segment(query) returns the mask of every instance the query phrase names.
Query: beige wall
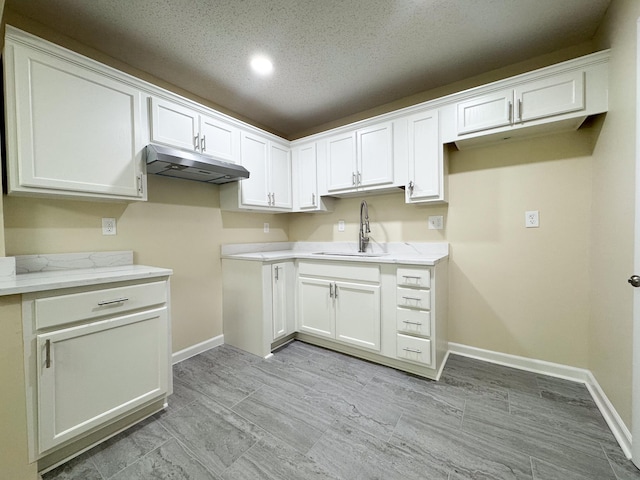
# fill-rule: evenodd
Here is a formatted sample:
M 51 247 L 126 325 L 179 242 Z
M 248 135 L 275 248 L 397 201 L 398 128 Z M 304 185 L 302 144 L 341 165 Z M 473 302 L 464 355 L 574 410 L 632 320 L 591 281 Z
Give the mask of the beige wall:
M 148 185 L 149 201 L 137 203 L 115 203 L 41 199 L 9 196 L 5 198 L 5 231 L 7 255 L 133 249 L 136 263 L 172 268 L 174 272 L 171 282 L 172 293 L 173 347 L 174 352 L 222 334 L 222 313 L 220 255 L 220 246 L 225 243 L 236 243 L 287 240 L 287 216 L 220 212 L 218 187 L 196 182 L 150 176 Z M 115 217 L 117 222 L 117 236 L 103 236 L 101 232 L 101 217 Z M 270 222 L 269 234 L 263 233 L 263 222 Z
M 632 323 L 632 290 L 626 282 L 633 270 L 635 144 L 636 135 L 636 22 L 640 14 L 640 3 L 635 0 L 614 0 L 599 31 L 598 42 L 601 48 L 612 48 L 610 71 L 609 112 L 593 155 L 594 159 L 591 263 L 590 267 L 592 308 L 589 326 L 589 367 L 627 425 L 631 427 Z
M 591 196 L 591 138 L 593 129 L 465 151 L 451 151 L 449 165 L 449 206 L 423 206 L 405 205 L 403 194 L 367 196 L 373 239 L 377 241 L 449 241 L 451 249 L 449 327 L 450 341 L 487 349 L 581 367 L 587 367 L 587 323 L 589 315 L 589 296 L 588 261 Z M 357 241 L 360 198 L 338 200 L 334 213 L 326 215 L 297 214 L 291 221 L 289 233 L 291 241 Z M 525 210 L 540 210 L 540 229 L 524 229 Z M 427 230 L 427 216 L 445 214 L 445 231 Z M 337 220 L 346 220 L 345 233 L 337 231 Z

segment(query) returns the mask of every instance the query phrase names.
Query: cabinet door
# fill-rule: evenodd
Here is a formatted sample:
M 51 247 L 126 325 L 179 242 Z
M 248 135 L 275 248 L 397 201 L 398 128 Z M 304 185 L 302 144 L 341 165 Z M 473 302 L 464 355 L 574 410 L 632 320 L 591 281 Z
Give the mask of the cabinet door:
M 287 263 L 279 263 L 271 266 L 272 274 L 272 310 L 273 332 L 273 341 L 292 333 L 289 330 L 287 295 L 287 282 L 288 272 Z
M 381 321 L 380 304 L 380 287 L 376 285 L 369 285 L 347 282 L 336 282 L 335 295 L 336 338 L 344 342 L 376 351 L 380 351 L 380 325 Z
M 510 125 L 512 121 L 513 97 L 513 89 L 508 89 L 477 97 L 457 104 L 457 128 L 458 134 L 462 134 L 475 132 Z
M 333 289 L 333 283 L 326 280 L 312 278 L 300 277 L 298 280 L 298 294 L 299 306 L 298 327 L 299 331 L 331 338 L 335 338 L 334 298 L 330 296 L 330 284 Z
M 357 150 L 358 164 L 357 179 L 358 187 L 364 187 L 388 184 L 394 182 L 393 153 L 393 123 L 389 122 L 384 124 L 373 126 L 357 131 Z
M 540 118 L 581 110 L 585 108 L 584 91 L 584 75 L 583 71 L 578 71 L 543 79 L 535 82 L 528 83 L 515 89 L 515 95 L 517 106 L 516 121 L 524 122 Z
M 299 187 L 298 196 L 298 200 L 300 209 L 314 209 L 317 205 L 317 166 L 316 145 L 313 143 L 305 146 L 298 147 L 298 183 Z
M 329 192 L 345 190 L 355 190 L 357 187 L 357 174 L 356 141 L 355 132 L 333 137 L 327 140 L 327 189 Z
M 443 146 L 440 142 L 439 131 L 438 110 L 433 110 L 411 116 L 408 120 L 409 130 L 409 186 L 405 189 L 406 199 L 408 203 L 443 199 L 444 166 L 443 161 Z
M 201 152 L 226 162 L 237 163 L 240 161 L 240 130 L 233 125 L 209 116 L 200 116 L 200 142 Z
M 272 200 L 272 206 L 280 208 L 292 208 L 292 201 L 291 166 L 291 160 L 289 148 L 272 143 L 270 145 L 270 181 Z
M 241 154 L 242 164 L 250 173 L 250 178 L 240 181 L 241 197 L 241 205 L 269 207 L 270 192 L 268 181 L 268 140 L 258 136 L 243 132 L 241 139 Z
M 169 145 L 187 150 L 199 150 L 200 144 L 199 140 L 198 125 L 199 120 L 198 113 L 183 106 L 166 100 L 151 98 L 151 141 L 154 143 L 160 143 Z
M 6 60 L 7 120 L 7 148 L 10 191 L 51 191 L 62 194 L 69 192 L 93 193 L 100 197 L 113 196 L 131 198 L 141 198 L 140 187 L 142 168 L 142 95 L 137 89 L 65 60 L 18 45 L 13 45 Z
M 38 424 L 40 453 L 73 438 L 152 400 L 162 397 L 168 390 L 169 367 L 168 348 L 168 319 L 166 307 L 149 311 L 73 327 L 37 336 L 38 400 Z

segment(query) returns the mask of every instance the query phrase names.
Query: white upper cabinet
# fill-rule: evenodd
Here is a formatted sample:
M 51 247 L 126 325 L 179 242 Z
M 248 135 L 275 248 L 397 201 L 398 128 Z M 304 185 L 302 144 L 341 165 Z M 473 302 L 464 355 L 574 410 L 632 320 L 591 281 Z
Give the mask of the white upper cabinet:
M 298 208 L 301 210 L 313 210 L 317 208 L 318 202 L 317 167 L 317 151 L 315 142 L 309 144 L 296 147 L 291 151 L 294 158 L 293 162 L 297 167 L 297 192 Z
M 292 211 L 292 192 L 291 155 L 288 145 L 276 142 L 266 137 L 247 132 L 241 132 L 241 163 L 250 173 L 250 177 L 241 181 L 222 185 L 220 189 L 221 207 L 226 210 L 260 210 L 278 212 Z
M 10 194 L 20 194 L 134 200 L 147 200 L 142 155 L 144 150 L 143 97 L 139 90 L 115 79 L 111 72 L 101 65 L 7 26 L 4 60 L 6 110 L 8 190 Z
M 564 62 L 452 95 L 441 109 L 441 138 L 444 143 L 453 142 L 460 148 L 497 142 L 517 137 L 536 136 L 561 131 L 576 130 L 588 116 L 606 112 L 608 108 L 608 52 L 604 51 Z
M 565 74 L 549 77 L 519 85 L 514 88 L 507 89 L 480 96 L 457 104 L 458 134 L 471 133 L 553 116 L 584 109 L 584 74 L 581 70 Z
M 395 166 L 396 158 L 394 144 L 396 126 L 394 122 L 385 122 L 356 130 L 335 135 L 326 139 L 327 159 L 327 194 L 336 194 L 367 190 L 373 190 L 393 186 L 397 183 L 395 176 Z
M 439 129 L 439 117 L 438 110 L 431 110 L 411 115 L 408 119 L 408 128 L 409 148 L 408 157 L 409 167 L 408 182 L 405 192 L 406 203 L 415 203 L 438 202 L 446 201 L 446 187 L 445 183 L 446 163 L 444 156 L 444 146 L 440 140 Z
M 204 115 L 179 103 L 154 97 L 151 100 L 151 141 L 205 154 L 227 162 L 238 163 L 240 155 L 240 130 L 232 124 L 210 116 Z

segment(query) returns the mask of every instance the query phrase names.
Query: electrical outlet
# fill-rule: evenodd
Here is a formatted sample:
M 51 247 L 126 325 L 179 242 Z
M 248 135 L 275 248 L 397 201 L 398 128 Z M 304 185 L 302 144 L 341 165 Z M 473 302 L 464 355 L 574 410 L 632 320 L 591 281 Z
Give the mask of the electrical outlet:
M 525 214 L 525 227 L 528 228 L 538 228 L 539 226 L 539 211 L 526 211 Z
M 117 234 L 116 227 L 116 219 L 114 218 L 102 218 L 102 234 L 105 235 L 115 235 Z
M 269 223 L 264 223 L 264 229 L 263 227 L 264 233 L 269 233 L 270 229 L 270 227 Z
M 442 214 L 437 216 L 429 216 L 428 219 L 428 229 L 432 229 L 437 230 L 443 229 L 443 218 Z
M 338 223 L 338 231 L 340 232 L 344 232 L 345 230 L 345 221 L 343 220 L 339 220 Z

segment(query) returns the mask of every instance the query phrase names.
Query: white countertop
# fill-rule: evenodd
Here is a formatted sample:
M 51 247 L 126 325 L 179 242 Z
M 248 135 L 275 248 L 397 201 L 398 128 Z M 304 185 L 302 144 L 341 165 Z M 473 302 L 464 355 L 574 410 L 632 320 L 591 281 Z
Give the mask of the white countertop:
M 432 266 L 448 258 L 448 244 L 439 242 L 423 243 L 395 242 L 391 243 L 370 245 L 369 251 L 363 254 L 357 253 L 357 245 L 346 242 L 280 242 L 276 243 L 222 245 L 222 258 L 231 259 L 267 262 L 298 259 L 341 261 L 348 262 L 425 265 Z
M 133 264 L 133 251 L 114 251 L 112 252 L 85 252 L 81 253 L 28 255 L 0 258 L 0 295 L 10 295 L 83 286 L 97 285 L 115 282 L 171 276 L 173 272 L 169 269 Z
M 169 276 L 173 273 L 171 269 L 160 268 L 141 265 L 127 265 L 121 266 L 91 268 L 71 270 L 51 271 L 18 274 L 13 277 L 0 278 L 0 295 L 8 295 L 50 290 L 73 287 L 96 285 L 114 282 Z

